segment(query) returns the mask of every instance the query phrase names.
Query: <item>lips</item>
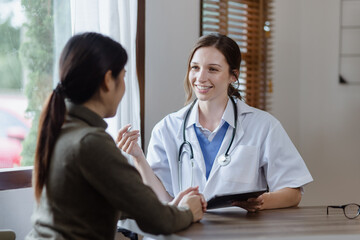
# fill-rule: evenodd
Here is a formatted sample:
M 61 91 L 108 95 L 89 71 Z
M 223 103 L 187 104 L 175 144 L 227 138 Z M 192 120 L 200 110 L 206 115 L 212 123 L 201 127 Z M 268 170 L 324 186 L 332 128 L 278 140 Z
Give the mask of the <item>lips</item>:
M 204 86 L 196 85 L 196 87 L 200 90 L 207 90 L 213 87 L 211 86 Z
M 197 84 L 195 83 L 194 85 L 197 89 L 201 91 L 205 91 L 210 89 L 214 87 L 212 85 L 208 86 L 210 85 L 205 85 Z
M 198 93 L 202 94 L 206 94 L 212 87 L 212 86 L 199 85 L 195 84 L 194 83 L 195 88 L 196 88 Z

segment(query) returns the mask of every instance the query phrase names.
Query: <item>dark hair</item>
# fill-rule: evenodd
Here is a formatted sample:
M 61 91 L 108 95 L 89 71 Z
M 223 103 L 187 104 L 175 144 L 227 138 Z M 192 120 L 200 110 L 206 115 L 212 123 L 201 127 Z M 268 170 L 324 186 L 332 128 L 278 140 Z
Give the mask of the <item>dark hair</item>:
M 34 165 L 34 187 L 36 200 L 39 201 L 43 187 L 46 183 L 50 162 L 51 155 L 66 115 L 65 98 L 76 104 L 81 104 L 87 101 L 97 93 L 104 78 L 106 73 L 110 70 L 115 80 L 127 62 L 127 55 L 125 49 L 117 42 L 106 36 L 96 33 L 89 32 L 72 36 L 63 49 L 60 59 L 60 82 L 48 98 L 40 117 Z
M 238 75 L 240 67 L 241 59 L 241 53 L 238 44 L 232 39 L 225 35 L 217 33 L 214 33 L 200 37 L 198 41 L 193 48 L 189 56 L 187 67 L 187 73 L 185 77 L 184 84 L 186 95 L 186 104 L 190 101 L 192 97 L 192 88 L 188 78 L 189 78 L 189 73 L 191 69 L 190 64 L 194 54 L 199 48 L 206 47 L 214 47 L 220 51 L 224 56 L 226 60 L 229 65 L 230 74 L 234 75 L 238 82 Z M 228 96 L 233 96 L 242 99 L 238 89 L 231 84 L 229 84 L 228 91 Z

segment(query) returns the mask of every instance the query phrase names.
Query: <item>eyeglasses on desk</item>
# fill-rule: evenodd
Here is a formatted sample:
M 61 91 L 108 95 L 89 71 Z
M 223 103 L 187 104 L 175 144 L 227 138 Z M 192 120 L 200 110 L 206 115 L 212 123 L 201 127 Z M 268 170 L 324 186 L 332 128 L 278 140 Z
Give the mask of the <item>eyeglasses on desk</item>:
M 338 206 L 331 205 L 333 206 L 327 206 L 327 216 L 329 213 L 329 208 L 339 208 L 343 209 L 344 214 L 347 218 L 352 219 L 353 219 L 359 216 L 360 212 L 360 205 L 353 203 L 349 203 L 351 204 L 347 204 Z

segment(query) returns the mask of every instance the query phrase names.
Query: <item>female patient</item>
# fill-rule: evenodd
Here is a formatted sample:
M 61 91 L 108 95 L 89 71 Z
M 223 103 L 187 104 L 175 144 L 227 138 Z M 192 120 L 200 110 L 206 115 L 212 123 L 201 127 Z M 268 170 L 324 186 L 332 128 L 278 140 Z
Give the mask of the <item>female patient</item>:
M 127 54 L 120 44 L 105 36 L 95 33 L 84 33 L 71 38 L 65 46 L 60 59 L 60 82 L 51 94 L 41 115 L 34 167 L 34 187 L 37 204 L 32 217 L 33 228 L 26 239 L 114 239 L 117 221 L 120 215 L 135 219 L 142 230 L 154 234 L 168 234 L 186 228 L 193 222 L 200 220 L 203 215 L 203 206 L 201 197 L 196 188 L 190 188 L 183 192 L 179 198 L 174 201 L 174 205 L 165 205 L 160 202 L 151 188 L 143 184 L 141 177 L 135 168 L 128 164 L 113 140 L 105 131 L 107 125 L 103 118 L 114 116 L 125 90 L 124 79 Z

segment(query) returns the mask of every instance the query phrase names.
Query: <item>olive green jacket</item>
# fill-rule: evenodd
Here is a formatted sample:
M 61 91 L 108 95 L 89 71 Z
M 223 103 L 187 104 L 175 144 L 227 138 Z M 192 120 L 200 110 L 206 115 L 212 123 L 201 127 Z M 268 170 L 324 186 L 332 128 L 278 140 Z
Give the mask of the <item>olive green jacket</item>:
M 121 153 L 111 136 L 105 132 L 107 124 L 99 115 L 82 106 L 67 102 L 67 109 L 68 113 L 54 148 L 51 160 L 48 180 L 39 203 L 35 207 L 32 218 L 33 230 L 28 234 L 27 239 L 114 239 L 117 222 L 122 213 L 136 220 L 139 227 L 145 232 L 153 234 L 169 234 L 188 227 L 192 221 L 192 213 L 188 210 L 181 209 L 161 203 L 151 188 L 143 184 L 140 174 L 127 160 Z

